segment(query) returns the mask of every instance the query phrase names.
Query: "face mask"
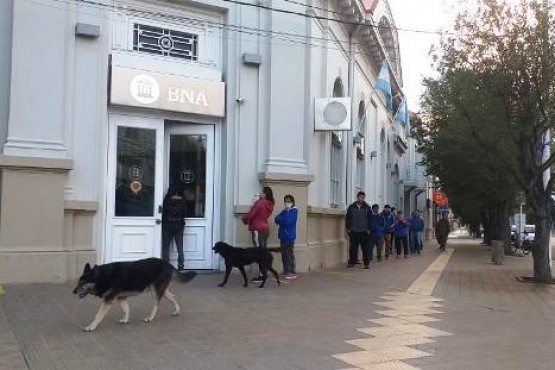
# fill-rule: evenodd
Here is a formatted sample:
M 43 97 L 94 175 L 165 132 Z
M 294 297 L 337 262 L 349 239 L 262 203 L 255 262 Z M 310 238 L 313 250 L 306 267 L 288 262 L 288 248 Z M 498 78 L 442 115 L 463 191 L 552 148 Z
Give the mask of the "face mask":
M 290 202 L 285 202 L 284 204 L 286 208 L 291 208 L 292 207 L 292 203 Z

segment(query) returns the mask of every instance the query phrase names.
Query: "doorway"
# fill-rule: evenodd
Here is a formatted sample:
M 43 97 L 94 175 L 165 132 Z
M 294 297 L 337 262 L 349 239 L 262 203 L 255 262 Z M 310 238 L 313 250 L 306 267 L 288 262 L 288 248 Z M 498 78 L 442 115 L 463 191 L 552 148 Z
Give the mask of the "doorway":
M 213 269 L 213 254 L 211 248 L 213 243 L 214 193 L 214 125 L 205 125 L 120 114 L 111 114 L 108 164 L 106 231 L 106 245 L 103 262 L 126 261 L 150 257 L 161 257 L 161 217 L 163 197 L 171 183 L 182 190 L 187 206 L 184 235 L 185 269 Z M 170 262 L 176 266 L 177 254 L 174 243 L 170 247 Z

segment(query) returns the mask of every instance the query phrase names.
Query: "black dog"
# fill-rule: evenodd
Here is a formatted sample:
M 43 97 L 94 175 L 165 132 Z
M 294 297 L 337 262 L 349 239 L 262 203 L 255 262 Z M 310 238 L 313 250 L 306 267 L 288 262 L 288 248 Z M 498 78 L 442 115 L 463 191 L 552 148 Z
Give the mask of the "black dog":
M 258 263 L 263 280 L 259 288 L 263 288 L 267 279 L 267 272 L 268 270 L 273 273 L 277 281 L 278 285 L 280 285 L 279 276 L 272 266 L 273 258 L 271 252 L 281 252 L 280 248 L 265 248 L 261 247 L 255 248 L 237 248 L 223 242 L 217 242 L 213 248 L 214 252 L 219 254 L 225 259 L 226 269 L 225 277 L 222 283 L 217 286 L 223 287 L 227 282 L 232 269 L 234 267 L 238 268 L 240 271 L 244 280 L 244 287 L 248 287 L 248 282 L 244 266 L 254 263 Z
M 156 315 L 161 298 L 164 297 L 173 303 L 174 307 L 173 315 L 179 315 L 180 308 L 172 293 L 168 289 L 173 274 L 175 270 L 171 264 L 158 258 L 148 258 L 130 262 L 115 262 L 92 267 L 87 263 L 73 293 L 82 298 L 89 294 L 94 295 L 103 299 L 102 304 L 92 323 L 86 327 L 85 331 L 94 331 L 116 300 L 119 302 L 125 315 L 119 322 L 125 324 L 129 322 L 129 306 L 127 302 L 128 297 L 142 293 L 145 289 L 150 288 L 154 293 L 154 306 L 149 316 L 143 320 L 150 323 Z M 193 279 L 196 274 L 193 270 L 180 275 L 180 281 L 187 282 Z

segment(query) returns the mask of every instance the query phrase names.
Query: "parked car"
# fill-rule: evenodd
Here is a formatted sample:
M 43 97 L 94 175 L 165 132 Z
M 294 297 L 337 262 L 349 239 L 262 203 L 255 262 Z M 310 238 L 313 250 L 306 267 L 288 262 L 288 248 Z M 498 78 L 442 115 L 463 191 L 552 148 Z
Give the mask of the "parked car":
M 524 228 L 523 232 L 523 236 L 522 240 L 525 241 L 533 241 L 535 238 L 535 225 L 525 225 Z

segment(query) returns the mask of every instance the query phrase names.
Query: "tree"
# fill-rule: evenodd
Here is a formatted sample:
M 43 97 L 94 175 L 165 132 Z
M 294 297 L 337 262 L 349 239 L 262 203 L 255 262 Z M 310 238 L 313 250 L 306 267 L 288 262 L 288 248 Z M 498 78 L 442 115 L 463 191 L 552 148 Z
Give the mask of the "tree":
M 450 76 L 467 76 L 469 86 L 461 91 L 468 93 L 471 86 L 475 86 L 476 93 L 469 96 L 460 96 L 446 102 L 450 110 L 446 114 L 456 114 L 479 146 L 491 154 L 484 160 L 492 160 L 515 181 L 519 188 L 525 192 L 536 221 L 536 238 L 533 244 L 534 272 L 535 281 L 547 283 L 552 281 L 549 257 L 550 227 L 553 221 L 551 195 L 555 180 L 555 176 L 544 182 L 544 174 L 555 162 L 555 149 L 547 159 L 542 155 L 550 143 L 545 138 L 555 128 L 555 26 L 550 16 L 553 7 L 545 1 L 541 2 L 523 0 L 515 7 L 499 0 L 483 0 L 476 14 L 465 13 L 459 16 L 455 25 L 455 34 L 443 40 L 438 60 L 438 70 L 441 76 L 434 82 L 441 84 L 449 80 Z M 432 95 L 428 93 L 432 103 L 437 103 Z M 431 110 L 430 115 L 433 122 L 436 118 Z
M 485 232 L 484 240 L 487 244 L 494 239 L 508 241 L 509 233 L 507 226 L 508 214 L 513 205 L 517 188 L 516 183 L 495 157 L 491 158 L 489 150 L 480 145 L 473 137 L 474 129 L 466 123 L 466 118 L 459 106 L 480 106 L 481 115 L 491 114 L 494 118 L 498 107 L 498 102 L 491 100 L 485 100 L 476 85 L 482 77 L 471 71 L 460 70 L 445 73 L 439 80 L 426 80 L 427 91 L 423 99 L 422 105 L 428 114 L 428 119 L 423 120 L 420 125 L 414 125 L 413 135 L 419 142 L 419 149 L 424 155 L 424 163 L 430 173 L 439 178 L 439 184 L 449 196 L 451 208 L 468 224 L 483 224 Z M 490 127 L 489 131 L 502 130 L 505 124 L 501 119 L 492 120 L 496 127 Z

